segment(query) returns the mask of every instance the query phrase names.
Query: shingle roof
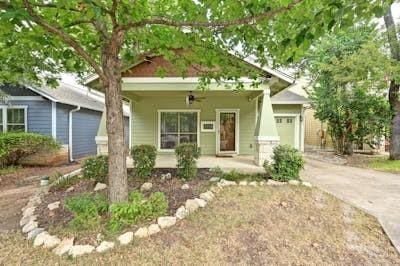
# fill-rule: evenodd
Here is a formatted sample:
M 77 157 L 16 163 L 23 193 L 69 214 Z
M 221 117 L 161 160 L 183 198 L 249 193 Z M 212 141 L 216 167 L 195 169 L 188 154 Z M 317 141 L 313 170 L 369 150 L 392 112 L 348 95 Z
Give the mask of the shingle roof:
M 35 87 L 27 86 L 32 90 L 40 94 L 44 97 L 57 102 L 89 109 L 99 111 L 103 111 L 105 106 L 103 102 L 96 100 L 92 95 L 91 97 L 90 92 L 79 91 L 79 89 L 75 88 L 70 85 L 64 83 L 60 83 L 60 84 L 57 88 L 39 87 Z

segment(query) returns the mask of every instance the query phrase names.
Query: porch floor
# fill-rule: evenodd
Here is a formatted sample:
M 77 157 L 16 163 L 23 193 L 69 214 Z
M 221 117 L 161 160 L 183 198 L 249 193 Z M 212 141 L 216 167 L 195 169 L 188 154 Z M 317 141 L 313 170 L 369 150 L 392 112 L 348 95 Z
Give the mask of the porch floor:
M 219 157 L 208 155 L 204 155 L 199 158 L 197 164 L 197 168 L 214 168 L 218 167 L 227 172 L 233 170 L 244 173 L 258 173 L 264 171 L 263 167 L 260 167 L 254 164 L 254 157 L 250 155 L 243 155 L 232 157 Z M 155 168 L 176 168 L 176 164 L 177 164 L 175 155 L 157 155 L 156 164 Z M 129 156 L 127 159 L 127 164 L 128 168 L 133 168 L 133 164 L 132 160 Z

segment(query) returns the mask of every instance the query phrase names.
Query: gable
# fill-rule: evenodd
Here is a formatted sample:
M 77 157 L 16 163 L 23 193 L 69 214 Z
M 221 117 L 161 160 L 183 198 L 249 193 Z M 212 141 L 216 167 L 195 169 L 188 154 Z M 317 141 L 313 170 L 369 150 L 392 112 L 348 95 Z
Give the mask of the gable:
M 0 90 L 4 92 L 6 95 L 13 96 L 42 96 L 28 88 L 21 86 L 14 85 L 8 84 L 2 84 L 4 85 L 0 85 Z

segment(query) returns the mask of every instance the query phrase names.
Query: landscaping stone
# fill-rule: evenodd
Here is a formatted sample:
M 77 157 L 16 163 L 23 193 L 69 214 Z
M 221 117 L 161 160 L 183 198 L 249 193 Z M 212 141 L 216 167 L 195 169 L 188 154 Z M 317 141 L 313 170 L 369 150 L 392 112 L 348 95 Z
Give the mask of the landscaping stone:
M 60 201 L 58 201 L 48 204 L 47 208 L 51 211 L 52 211 L 59 208 L 60 204 Z
M 93 246 L 89 245 L 73 245 L 68 252 L 68 254 L 75 258 L 75 257 L 90 253 L 92 253 L 93 252 L 95 248 Z
M 118 239 L 121 245 L 126 245 L 130 243 L 133 239 L 134 233 L 132 232 L 127 232 L 123 234 L 118 237 Z
M 221 179 L 218 184 L 218 185 L 222 187 L 229 186 L 237 185 L 236 182 L 232 181 L 224 180 L 226 179 Z
M 161 230 L 159 225 L 157 224 L 151 224 L 148 228 L 148 233 L 149 235 L 153 235 L 160 232 Z
M 300 181 L 296 180 L 290 180 L 289 179 L 288 184 L 298 186 L 300 183 Z
M 188 212 L 191 213 L 195 212 L 199 207 L 200 207 L 198 202 L 194 199 L 188 199 L 185 204 L 185 207 Z
M 74 186 L 69 187 L 66 191 L 66 192 L 70 192 L 74 191 L 75 187 L 74 189 Z
M 257 181 L 253 181 L 249 183 L 250 186 L 254 186 L 254 187 L 258 186 L 258 185 Z
M 218 177 L 211 177 L 209 181 L 212 182 L 217 182 L 221 179 Z
M 244 180 L 242 181 L 240 181 L 239 184 L 241 186 L 247 186 L 248 184 L 248 182 Z
M 49 235 L 47 231 L 44 231 L 40 233 L 35 237 L 33 245 L 36 247 L 39 246 L 43 245 L 43 244 L 45 240 Z
M 23 217 L 31 216 L 33 215 L 36 208 L 37 207 L 28 207 L 30 208 L 26 208 L 23 212 Z
M 36 228 L 32 230 L 27 234 L 27 240 L 30 240 L 36 238 L 36 236 L 45 231 L 44 230 L 43 228 Z
M 141 185 L 143 186 L 140 187 L 140 191 L 147 191 L 151 189 L 153 185 L 151 184 L 153 183 L 147 182 Z
M 287 183 L 283 182 L 277 181 L 270 179 L 267 181 L 267 185 L 277 186 L 281 185 L 285 185 Z
M 214 186 L 210 188 L 210 191 L 214 193 L 219 193 L 221 190 L 221 188 L 217 186 Z
M 107 188 L 107 185 L 103 183 L 97 183 L 94 189 L 94 191 L 98 191 L 103 190 Z
M 172 178 L 172 177 L 171 173 L 165 173 L 167 174 L 162 174 L 161 176 L 161 180 L 167 180 Z
M 261 186 L 263 186 L 267 183 L 264 181 L 260 181 L 259 184 Z
M 65 238 L 59 243 L 57 247 L 53 249 L 53 253 L 54 253 L 59 256 L 61 256 L 69 252 L 73 245 L 74 239 L 73 237 L 71 238 Z
M 22 219 L 20 221 L 20 226 L 22 227 L 31 221 L 36 221 L 37 217 L 36 215 L 30 215 L 32 216 L 28 216 L 22 217 Z
M 23 226 L 22 231 L 23 233 L 27 233 L 33 230 L 38 227 L 38 223 L 36 221 L 32 220 L 30 221 L 26 224 Z
M 186 190 L 190 188 L 191 187 L 187 184 L 183 184 L 185 185 L 182 185 L 181 189 L 184 190 Z
M 300 183 L 304 186 L 309 187 L 311 188 L 312 186 L 312 184 L 308 182 L 302 181 L 302 183 Z
M 102 242 L 101 242 L 99 246 L 96 249 L 97 252 L 101 253 L 114 248 L 115 244 L 114 242 L 104 241 Z
M 172 226 L 176 223 L 176 217 L 169 216 L 167 217 L 159 217 L 157 220 L 158 225 L 159 225 L 162 229 L 165 228 Z
M 208 202 L 212 201 L 214 199 L 214 195 L 211 191 L 207 191 L 207 192 L 202 193 L 199 195 L 200 199 L 202 199 Z
M 178 208 L 175 214 L 175 218 L 176 217 L 181 220 L 185 218 L 189 213 L 189 211 L 183 206 L 182 206 Z
M 57 237 L 52 235 L 48 235 L 45 239 L 43 245 L 44 248 L 53 248 L 60 244 L 61 240 Z
M 147 227 L 143 227 L 141 228 L 140 228 L 136 231 L 134 235 L 136 236 L 134 237 L 140 238 L 144 238 L 149 236 L 148 228 Z
M 198 203 L 199 207 L 204 208 L 207 204 L 207 202 L 205 200 L 197 198 L 193 199 Z

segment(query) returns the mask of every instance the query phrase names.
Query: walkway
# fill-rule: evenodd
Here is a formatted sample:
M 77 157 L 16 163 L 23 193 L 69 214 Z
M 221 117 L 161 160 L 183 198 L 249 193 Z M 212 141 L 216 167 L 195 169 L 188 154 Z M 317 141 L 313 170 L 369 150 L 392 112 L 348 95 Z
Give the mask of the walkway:
M 323 190 L 351 204 L 364 210 L 378 218 L 385 231 L 398 251 L 400 252 L 400 175 L 353 167 L 333 164 L 307 158 L 306 165 L 302 174 L 302 178 L 309 181 Z

